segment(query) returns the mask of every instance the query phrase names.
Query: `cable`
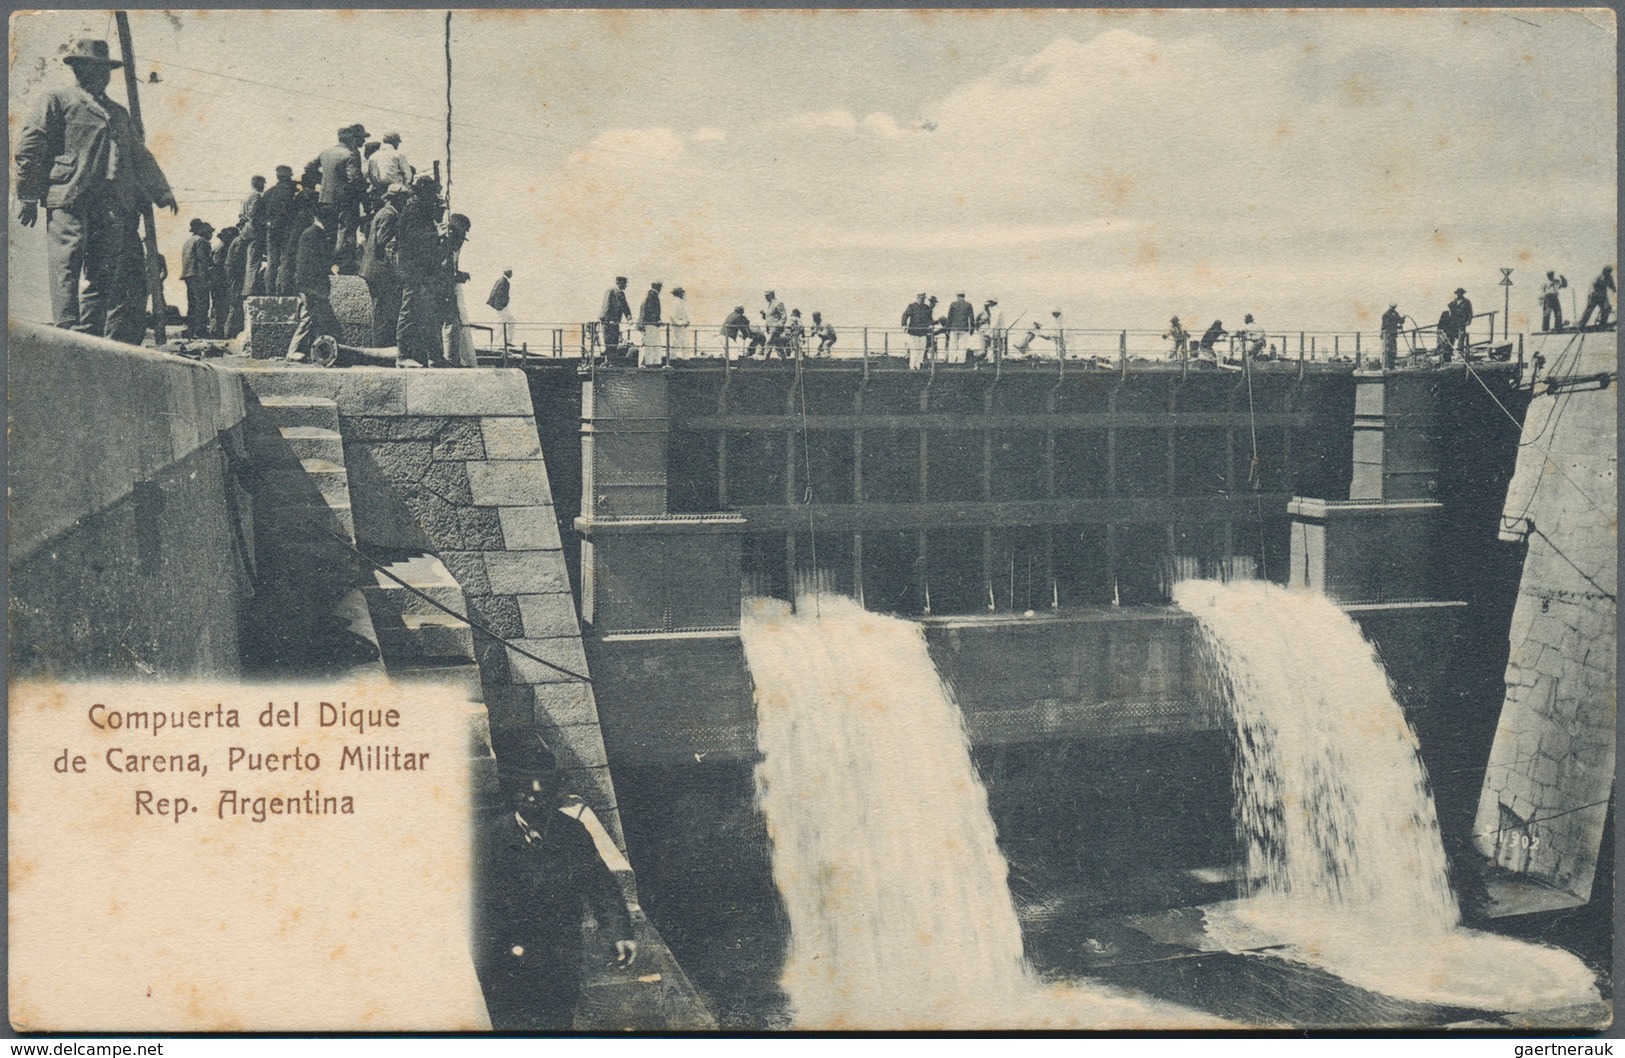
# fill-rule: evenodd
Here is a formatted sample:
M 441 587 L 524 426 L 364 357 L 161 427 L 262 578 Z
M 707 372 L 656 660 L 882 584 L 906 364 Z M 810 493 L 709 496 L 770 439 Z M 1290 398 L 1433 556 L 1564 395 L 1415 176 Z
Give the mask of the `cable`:
M 542 658 L 492 631 L 489 627 L 438 602 L 419 589 L 392 573 L 383 565 L 362 551 L 343 536 L 328 529 L 323 529 L 326 534 L 383 575 L 429 604 L 522 655 L 562 674 L 590 685 L 594 682 L 591 677 L 580 674 Z
M 1607 799 L 1578 806 L 1574 808 L 1540 817 L 1532 818 L 1519 825 L 1505 826 L 1479 832 L 1476 836 L 1488 836 L 1501 833 L 1509 830 L 1521 830 L 1539 823 L 1544 823 L 1557 818 L 1599 807 L 1605 806 L 1609 803 Z
M 1539 475 L 1543 476 L 1547 467 L 1555 470 L 1596 512 L 1608 515 L 1612 513 L 1611 507 L 1606 509 L 1589 496 L 1587 492 L 1563 470 L 1562 465 L 1552 457 L 1550 451 L 1530 441 L 1527 447 L 1532 447 L 1544 457 L 1544 465 Z M 1467 371 L 1480 385 L 1518 430 L 1521 436 L 1524 427 L 1507 409 L 1468 362 L 1463 361 Z M 1535 490 L 1531 490 L 1531 502 L 1532 504 Z M 1526 505 L 1524 513 L 1529 509 Z
M 1579 573 L 1581 577 L 1593 586 L 1601 595 L 1617 605 L 1616 597 L 1596 581 L 1581 567 L 1570 558 L 1566 554 L 1550 537 L 1531 521 L 1529 530 L 1531 534 L 1538 535 L 1548 543 L 1554 553 L 1566 562 Z
M 814 494 L 805 390 L 805 376 L 801 350 L 798 354 L 797 370 L 802 424 L 803 457 L 807 481 L 803 502 L 807 512 L 814 587 L 815 615 L 821 616 L 821 606 L 816 584 L 819 570 L 816 547 L 816 535 L 812 505 Z

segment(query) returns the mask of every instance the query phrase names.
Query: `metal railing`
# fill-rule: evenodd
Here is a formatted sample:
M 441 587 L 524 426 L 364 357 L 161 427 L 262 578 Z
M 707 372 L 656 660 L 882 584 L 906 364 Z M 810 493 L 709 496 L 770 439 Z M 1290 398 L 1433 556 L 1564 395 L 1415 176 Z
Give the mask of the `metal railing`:
M 791 331 L 774 334 L 754 326 L 744 335 L 729 338 L 716 325 L 621 325 L 613 335 L 601 322 L 521 322 L 470 325 L 490 336 L 490 351 L 519 359 L 593 359 L 619 357 L 648 367 L 690 360 L 740 361 L 745 359 L 858 360 L 918 365 L 984 362 L 1020 364 L 1063 361 L 1117 368 L 1131 364 L 1238 365 L 1245 359 L 1368 368 L 1417 366 L 1442 359 L 1445 348 L 1482 358 L 1511 344 L 1494 344 L 1496 312 L 1477 314 L 1465 340 L 1447 343 L 1436 325 L 1421 326 L 1408 317 L 1389 351 L 1380 330 L 1281 330 L 1253 328 L 1223 333 L 1207 343 L 1202 333 L 1190 333 L 1182 349 L 1163 331 L 1151 329 L 1008 327 L 1003 331 L 944 332 L 918 335 L 896 326 L 840 326 L 833 344 Z M 1470 332 L 1485 318 L 1489 324 L 1479 336 Z

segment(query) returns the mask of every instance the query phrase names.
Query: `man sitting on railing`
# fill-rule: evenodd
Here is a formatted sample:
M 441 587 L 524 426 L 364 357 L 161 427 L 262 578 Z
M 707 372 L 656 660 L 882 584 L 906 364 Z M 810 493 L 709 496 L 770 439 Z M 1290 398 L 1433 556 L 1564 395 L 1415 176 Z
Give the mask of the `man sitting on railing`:
M 743 357 L 752 357 L 765 344 L 765 334 L 751 327 L 743 305 L 737 305 L 722 325 L 721 333 L 724 340 L 724 359 L 729 358 L 733 341 L 747 341 L 748 345 Z

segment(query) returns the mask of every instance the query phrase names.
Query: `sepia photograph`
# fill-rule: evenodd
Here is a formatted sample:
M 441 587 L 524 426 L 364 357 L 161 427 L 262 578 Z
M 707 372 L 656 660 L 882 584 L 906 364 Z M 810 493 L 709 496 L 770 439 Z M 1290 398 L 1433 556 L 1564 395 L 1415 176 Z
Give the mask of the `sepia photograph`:
M 34 10 L 10 16 L 7 395 L 7 1006 L 12 1034 L 1199 1033 L 1600 1034 L 1614 1029 L 1617 458 L 1618 24 L 1613 8 L 1196 9 L 924 9 Z

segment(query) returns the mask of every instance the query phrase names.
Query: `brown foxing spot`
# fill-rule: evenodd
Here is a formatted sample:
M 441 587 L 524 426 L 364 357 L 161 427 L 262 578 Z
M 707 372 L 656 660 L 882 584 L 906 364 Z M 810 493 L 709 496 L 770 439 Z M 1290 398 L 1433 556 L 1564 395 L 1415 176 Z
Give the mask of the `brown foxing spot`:
M 14 892 L 39 869 L 37 861 L 18 857 L 11 860 L 8 866 L 8 889 Z

